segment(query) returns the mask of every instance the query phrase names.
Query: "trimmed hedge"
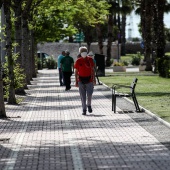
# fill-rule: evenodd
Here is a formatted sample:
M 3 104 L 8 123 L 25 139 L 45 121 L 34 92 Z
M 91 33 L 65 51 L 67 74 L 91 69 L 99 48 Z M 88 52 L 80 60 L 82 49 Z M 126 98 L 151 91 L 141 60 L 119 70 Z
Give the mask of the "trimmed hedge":
M 163 57 L 158 59 L 157 64 L 158 62 L 158 70 L 159 74 L 161 77 L 170 78 L 170 56 L 165 56 Z

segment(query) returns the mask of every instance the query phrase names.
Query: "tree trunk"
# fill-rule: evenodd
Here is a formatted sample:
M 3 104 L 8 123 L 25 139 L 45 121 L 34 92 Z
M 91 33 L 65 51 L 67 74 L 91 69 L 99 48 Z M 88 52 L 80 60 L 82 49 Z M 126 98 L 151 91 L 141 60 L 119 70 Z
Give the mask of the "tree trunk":
M 30 34 L 28 24 L 29 13 L 33 0 L 28 0 L 26 3 L 24 8 L 22 12 L 22 47 L 23 59 L 24 67 L 26 75 L 26 80 L 27 84 L 31 84 L 30 79 L 31 81 L 32 76 L 30 71 L 31 67 L 30 60 L 30 41 L 29 36 Z
M 126 32 L 125 34 L 126 30 L 125 32 L 126 24 L 126 14 L 123 14 L 122 17 L 122 24 L 121 37 L 121 55 L 125 56 L 126 54 L 126 45 L 125 47 L 126 41 Z
M 87 47 L 88 51 L 90 51 L 90 47 L 93 40 L 92 39 L 92 32 L 93 28 L 91 26 L 87 26 L 89 27 L 86 27 L 85 34 L 85 40 L 87 43 Z
M 28 41 L 29 45 L 28 43 L 29 46 L 28 55 L 29 69 L 29 77 L 31 82 L 32 78 L 32 42 L 31 31 L 28 29 L 27 28 L 28 34 Z
M 106 62 L 106 66 L 110 66 L 111 64 L 111 60 L 110 62 L 111 58 L 111 50 L 113 38 L 113 15 L 111 14 L 109 15 L 108 16 L 108 35 L 107 50 L 107 55 Z
M 0 118 L 4 118 L 8 117 L 6 116 L 5 107 L 3 93 L 3 85 L 2 78 L 0 78 Z
M 0 116 L 1 118 L 5 118 L 7 117 L 6 114 L 5 109 L 4 98 L 3 87 L 2 72 L 3 74 L 2 67 L 2 62 L 3 62 L 4 58 L 1 57 L 3 57 L 5 56 L 4 49 L 2 52 L 2 48 L 4 47 L 4 38 L 5 40 L 4 36 L 4 32 L 5 31 L 1 30 L 1 35 L 2 33 L 1 38 L 1 54 L 2 56 L 1 55 L 0 62 Z M 5 24 L 4 21 L 5 23 L 4 18 L 4 6 L 1 6 L 1 27 L 4 27 Z M 2 61 L 1 63 L 1 59 L 2 59 Z M 1 3 L 0 5 L 2 5 Z M 3 53 L 4 55 L 2 55 Z
M 165 44 L 166 46 L 164 31 L 164 11 L 166 0 L 156 0 L 158 1 L 157 8 L 157 18 L 158 22 L 157 27 L 157 46 L 156 50 L 157 58 L 159 58 L 159 59 L 164 57 L 165 53 Z M 162 72 L 162 68 L 158 67 L 158 63 L 156 61 L 155 63 L 155 67 L 157 70 L 155 72 L 158 70 L 160 76 L 164 77 L 165 76 Z
M 10 6 L 11 8 L 11 0 L 6 0 L 4 3 L 4 10 L 6 18 L 6 30 L 5 28 L 6 36 L 6 53 L 8 60 L 7 58 L 9 73 L 9 78 L 10 82 L 9 87 L 9 94 L 8 103 L 11 104 L 16 104 L 15 92 L 14 81 L 14 61 L 12 55 L 12 45 L 11 34 L 12 30 L 11 15 Z
M 117 5 L 118 5 L 117 9 L 118 8 L 117 20 L 118 24 L 118 29 L 121 30 L 121 26 L 120 15 L 120 4 L 119 0 L 118 0 Z
M 165 44 L 164 29 L 164 9 L 166 0 L 158 0 L 158 4 L 157 8 L 158 14 L 157 13 L 158 19 L 158 23 L 157 28 L 158 32 L 157 37 L 157 54 L 158 58 L 162 58 L 164 55 L 165 53 L 164 49 L 165 51 Z
M 151 60 L 152 49 L 151 46 L 152 46 L 151 41 L 151 24 L 152 18 L 151 7 L 150 2 L 151 4 L 151 0 L 147 0 L 146 2 L 145 0 L 145 37 L 144 41 L 145 47 L 145 55 L 146 65 L 146 69 L 144 70 L 148 71 L 152 71 L 152 67 Z
M 17 44 L 17 46 L 15 48 L 15 53 L 18 53 L 17 63 L 18 63 L 23 70 L 24 70 L 22 60 L 21 50 L 22 48 L 22 36 L 21 21 L 21 12 L 22 14 L 21 2 L 17 0 L 15 0 L 14 3 L 15 20 L 15 40 Z M 24 89 L 24 85 L 23 87 L 15 90 L 15 93 L 18 94 L 25 95 L 26 93 Z M 25 74 L 24 72 L 21 74 Z M 26 84 L 26 83 L 27 82 L 23 83 Z
M 5 48 L 6 43 L 5 40 L 5 29 L 4 31 L 5 25 L 5 18 L 4 9 L 4 5 L 2 5 L 1 10 L 1 62 L 2 64 L 5 63 L 5 57 L 6 53 Z
M 152 29 L 152 59 L 151 61 L 153 66 L 154 64 L 154 73 L 157 73 L 158 70 L 157 69 L 156 63 L 157 55 L 157 40 L 158 42 L 157 38 L 158 32 L 157 26 L 158 28 L 158 21 L 157 12 L 158 0 L 152 0 L 152 11 L 151 9 L 152 17 L 152 27 L 151 25 Z
M 35 44 L 34 37 L 34 33 L 35 32 L 31 31 L 31 60 L 32 60 L 31 64 L 32 68 L 31 67 L 32 73 L 32 77 L 37 77 L 36 67 L 35 58 L 36 53 L 35 50 Z
M 141 5 L 140 3 L 141 10 L 140 14 L 141 20 L 141 30 L 143 42 L 144 42 L 145 36 L 145 11 L 146 13 L 145 8 L 145 0 L 141 0 Z M 146 60 L 145 57 L 145 53 L 144 56 L 144 62 Z M 145 50 L 145 43 L 144 45 L 144 52 Z
M 69 41 L 68 39 L 69 43 L 73 43 L 74 40 L 72 36 L 69 36 Z
M 101 25 L 100 24 L 96 24 L 96 30 L 98 39 L 98 43 L 99 49 L 100 54 L 103 54 L 103 35 L 101 29 Z
M 23 59 L 24 67 L 26 75 L 26 80 L 27 84 L 31 84 L 30 79 L 30 66 L 29 51 L 29 38 L 28 33 L 29 35 L 28 26 L 27 17 L 23 16 L 26 14 L 23 14 L 22 19 L 22 34 L 23 32 L 22 37 L 22 44 L 23 50 L 22 48 L 23 52 Z
M 6 118 L 7 116 L 6 117 L 5 106 L 4 102 L 3 89 L 3 85 L 2 74 L 2 70 L 1 59 L 0 61 L 0 118 Z

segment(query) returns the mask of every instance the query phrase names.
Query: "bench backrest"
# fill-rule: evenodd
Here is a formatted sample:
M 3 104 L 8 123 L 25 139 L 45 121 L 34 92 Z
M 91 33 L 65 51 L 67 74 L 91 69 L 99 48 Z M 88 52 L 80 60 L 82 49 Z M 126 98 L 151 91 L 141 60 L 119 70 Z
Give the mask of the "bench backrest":
M 132 84 L 131 82 L 130 90 L 131 88 L 130 92 L 133 94 L 135 90 L 136 85 L 138 80 L 137 78 L 134 78 Z

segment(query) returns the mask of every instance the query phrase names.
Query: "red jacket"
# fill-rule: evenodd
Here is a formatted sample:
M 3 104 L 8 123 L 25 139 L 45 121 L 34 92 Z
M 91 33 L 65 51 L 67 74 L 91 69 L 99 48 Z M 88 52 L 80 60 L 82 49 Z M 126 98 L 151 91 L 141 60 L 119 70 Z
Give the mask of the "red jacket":
M 94 62 L 92 58 L 87 56 L 86 58 L 81 57 L 77 59 L 77 61 L 75 63 L 74 68 L 77 69 L 78 73 L 79 76 L 84 77 L 93 76 L 94 72 L 93 74 L 94 70 L 94 66 L 95 66 Z M 92 79 L 91 80 L 92 82 Z

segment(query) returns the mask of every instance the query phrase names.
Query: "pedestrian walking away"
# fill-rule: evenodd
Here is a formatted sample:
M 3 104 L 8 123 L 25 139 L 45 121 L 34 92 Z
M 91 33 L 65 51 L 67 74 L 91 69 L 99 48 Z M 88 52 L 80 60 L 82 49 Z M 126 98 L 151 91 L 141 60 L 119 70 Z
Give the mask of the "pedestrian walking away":
M 70 53 L 67 49 L 65 52 L 65 57 L 63 58 L 62 59 L 60 63 L 61 63 L 61 66 L 64 78 L 66 88 L 64 89 L 67 91 L 71 89 L 71 78 L 72 74 L 74 71 L 74 61 L 72 57 L 68 55 L 70 55 Z
M 79 87 L 79 92 L 82 104 L 83 115 L 86 115 L 87 108 L 89 113 L 92 113 L 92 108 L 91 104 L 93 91 L 94 87 L 95 82 L 96 84 L 95 77 L 95 64 L 92 58 L 88 56 L 87 55 L 87 48 L 85 47 L 81 47 L 79 48 L 81 56 L 81 57 L 77 59 L 74 66 L 75 70 L 75 86 L 78 87 Z
M 63 52 L 58 56 L 57 65 L 58 65 L 59 77 L 60 86 L 63 86 L 65 84 L 63 74 L 61 67 L 61 63 L 60 63 L 63 57 L 64 59 L 65 55 L 65 51 L 61 51 Z

